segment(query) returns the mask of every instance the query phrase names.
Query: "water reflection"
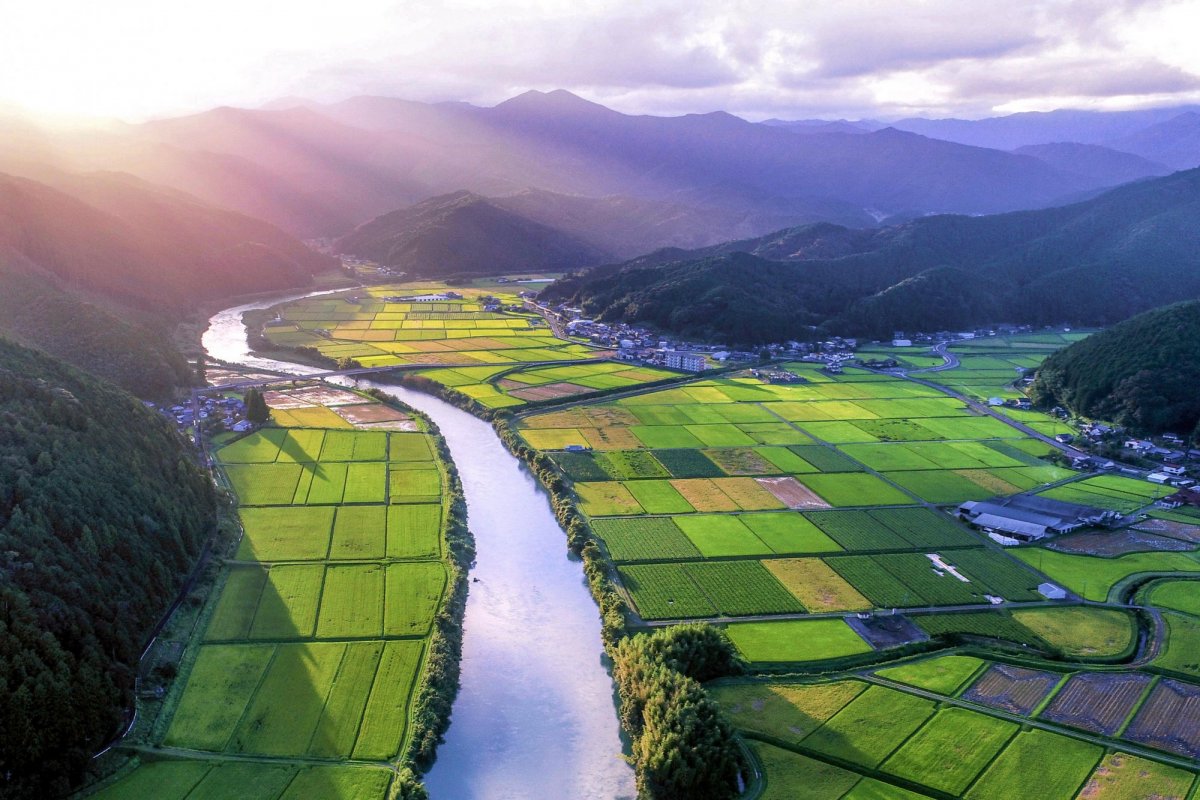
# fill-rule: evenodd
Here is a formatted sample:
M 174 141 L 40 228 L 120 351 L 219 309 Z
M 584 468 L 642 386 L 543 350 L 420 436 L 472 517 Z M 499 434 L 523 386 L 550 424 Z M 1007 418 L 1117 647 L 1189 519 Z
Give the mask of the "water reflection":
M 612 683 L 601 660 L 599 615 L 583 579 L 581 564 L 566 557 L 565 537 L 551 513 L 548 497 L 528 470 L 505 450 L 490 425 L 432 396 L 368 380 L 357 380 L 354 385 L 377 388 L 429 414 L 441 428 L 462 477 L 478 553 L 466 612 L 461 691 L 454 707 L 451 727 L 426 782 L 433 798 L 496 800 L 512 798 L 630 798 L 635 795 L 632 772 L 621 756 L 622 745 L 613 702 Z M 249 353 L 241 313 L 308 295 L 295 295 L 242 305 L 214 314 L 202 342 L 211 357 L 250 367 L 309 374 L 314 368 L 259 357 Z

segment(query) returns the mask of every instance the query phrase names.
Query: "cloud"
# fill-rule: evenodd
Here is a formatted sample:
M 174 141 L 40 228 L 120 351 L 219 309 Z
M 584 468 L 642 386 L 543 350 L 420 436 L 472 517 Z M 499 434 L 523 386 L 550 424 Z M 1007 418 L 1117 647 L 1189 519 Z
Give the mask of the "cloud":
M 135 116 L 223 104 L 255 105 L 286 94 L 330 101 L 360 94 L 385 94 L 421 100 L 462 100 L 488 105 L 529 88 L 565 88 L 631 113 L 683 113 L 725 109 L 751 117 L 888 117 L 918 114 L 981 116 L 1003 109 L 1066 102 L 1103 106 L 1177 103 L 1200 98 L 1200 51 L 1191 39 L 1200 27 L 1200 4 L 1187 0 L 844 0 L 835 3 L 791 0 L 393 0 L 365 0 L 331 5 L 325 0 L 211 0 L 200 7 L 127 0 L 111 8 L 80 0 L 23 0 L 0 28 L 0 101 L 113 111 Z

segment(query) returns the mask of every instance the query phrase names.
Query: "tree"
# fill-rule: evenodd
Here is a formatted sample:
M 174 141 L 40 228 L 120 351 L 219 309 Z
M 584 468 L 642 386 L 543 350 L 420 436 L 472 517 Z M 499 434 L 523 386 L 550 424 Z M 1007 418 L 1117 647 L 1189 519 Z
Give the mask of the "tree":
M 251 387 L 247 392 L 245 396 L 245 400 L 247 419 L 256 424 L 263 424 L 270 420 L 270 411 L 261 392 L 256 388 Z

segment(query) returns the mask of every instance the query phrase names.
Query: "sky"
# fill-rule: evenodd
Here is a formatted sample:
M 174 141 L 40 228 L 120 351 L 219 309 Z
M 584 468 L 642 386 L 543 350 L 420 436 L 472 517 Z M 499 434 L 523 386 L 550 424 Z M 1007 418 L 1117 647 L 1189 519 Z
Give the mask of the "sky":
M 329 102 L 364 94 L 491 105 L 526 90 L 564 88 L 627 113 L 675 114 L 723 109 L 748 118 L 896 119 L 904 116 L 975 117 L 1054 108 L 1122 109 L 1200 101 L 1200 2 L 1101 0 L 500 0 L 209 0 L 0 0 L 0 105 L 66 116 L 113 116 L 130 121 L 197 111 L 220 105 L 256 106 L 286 96 Z

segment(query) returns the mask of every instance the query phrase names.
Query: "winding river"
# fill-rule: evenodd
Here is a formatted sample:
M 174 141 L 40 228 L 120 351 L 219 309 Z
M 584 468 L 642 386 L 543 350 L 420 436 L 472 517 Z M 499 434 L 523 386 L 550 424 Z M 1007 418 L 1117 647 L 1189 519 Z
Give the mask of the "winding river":
M 460 473 L 477 550 L 466 611 L 461 686 L 446 739 L 425 782 L 434 800 L 534 798 L 632 798 L 635 794 L 632 771 L 624 760 L 611 680 L 604 664 L 598 612 L 586 586 L 579 561 L 566 557 L 565 537 L 552 514 L 549 498 L 526 467 L 504 448 L 490 425 L 430 395 L 375 381 L 347 379 L 345 384 L 378 389 L 428 414 L 440 427 Z M 236 306 L 213 315 L 202 342 L 210 357 L 255 368 L 302 374 L 316 371 L 311 367 L 258 357 L 249 352 L 242 313 L 309 295 L 292 295 Z

